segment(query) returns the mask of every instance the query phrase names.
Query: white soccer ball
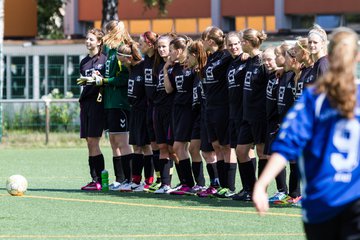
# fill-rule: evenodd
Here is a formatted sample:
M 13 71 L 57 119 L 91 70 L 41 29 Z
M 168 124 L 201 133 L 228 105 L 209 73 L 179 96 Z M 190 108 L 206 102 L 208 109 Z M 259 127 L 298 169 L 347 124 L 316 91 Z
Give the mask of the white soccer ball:
M 28 185 L 26 178 L 20 175 L 13 175 L 9 177 L 6 182 L 6 188 L 9 194 L 10 194 L 13 196 L 21 196 L 26 192 Z

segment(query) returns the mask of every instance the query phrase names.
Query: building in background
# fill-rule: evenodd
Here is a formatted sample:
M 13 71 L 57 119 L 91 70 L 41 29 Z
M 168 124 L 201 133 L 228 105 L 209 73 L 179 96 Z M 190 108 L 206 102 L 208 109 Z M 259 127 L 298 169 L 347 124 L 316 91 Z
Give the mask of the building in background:
M 37 1 L 33 0 L 5 0 L 4 12 L 5 16 L 4 21 L 4 39 L 15 38 L 33 38 L 37 36 Z
M 131 34 L 136 35 L 151 30 L 160 34 L 172 31 L 192 35 L 197 35 L 214 22 L 218 22 L 225 31 L 238 30 L 251 27 L 260 30 L 264 30 L 268 33 L 289 32 L 305 32 L 315 22 L 328 30 L 341 26 L 349 26 L 360 33 L 360 7 L 359 0 L 303 0 L 299 1 L 291 0 L 174 0 L 168 7 L 168 15 L 164 17 L 159 17 L 156 10 L 145 10 L 141 0 L 119 0 L 118 17 L 124 21 Z M 82 40 L 36 41 L 37 31 L 37 11 L 36 0 L 5 0 L 5 39 L 25 39 L 25 42 L 5 40 L 4 48 L 5 76 L 3 94 L 4 99 L 38 99 L 47 94 L 57 87 L 63 95 L 69 90 L 78 98 L 81 89 L 76 85 L 76 79 L 79 75 L 79 62 L 86 53 L 86 49 Z M 93 26 L 100 27 L 101 20 L 102 0 L 67 0 L 64 28 L 66 35 L 74 37 L 84 36 L 88 28 Z

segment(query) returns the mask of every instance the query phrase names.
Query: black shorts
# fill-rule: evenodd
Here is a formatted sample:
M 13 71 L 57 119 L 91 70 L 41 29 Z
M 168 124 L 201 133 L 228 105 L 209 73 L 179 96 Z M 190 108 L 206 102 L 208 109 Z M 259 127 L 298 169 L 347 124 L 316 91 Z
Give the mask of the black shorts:
M 206 109 L 206 126 L 208 134 L 209 140 L 211 142 L 218 141 L 220 145 L 225 146 L 223 145 L 227 145 L 230 143 L 229 130 L 229 111 L 228 106 L 223 106 L 225 107 L 221 107 L 214 109 Z
M 339 214 L 335 217 L 325 222 L 321 223 L 314 224 L 304 223 L 304 227 L 307 239 L 312 240 L 324 239 L 328 240 L 347 239 L 360 239 L 360 199 L 359 199 L 347 205 L 345 209 Z
M 265 143 L 264 150 L 264 154 L 269 155 L 271 155 L 271 145 L 275 139 L 279 130 L 279 121 L 271 121 L 271 120 L 267 122 L 267 129 Z
M 140 110 L 132 109 L 130 113 L 130 117 L 129 128 L 130 132 L 129 137 L 129 144 L 137 146 L 142 146 L 149 145 L 150 141 L 148 136 L 146 120 L 147 116 L 147 111 L 145 110 Z
M 238 138 L 240 130 L 241 122 L 243 121 L 239 120 L 231 119 L 229 121 L 229 130 L 230 142 L 231 148 L 236 148 L 236 147 L 238 143 Z
M 114 108 L 112 109 L 105 109 L 106 123 L 106 131 L 113 134 L 129 132 L 129 111 L 122 109 L 118 108 Z
M 193 123 L 191 137 L 192 140 L 200 140 L 201 138 L 201 115 L 199 110 L 194 110 L 192 111 Z
M 160 107 L 160 108 L 155 106 L 154 109 L 154 113 L 153 117 L 155 134 L 157 144 L 164 144 L 173 145 L 174 139 L 173 140 L 173 135 L 171 117 L 171 108 L 165 107 L 164 108 Z
M 209 141 L 208 133 L 205 122 L 206 122 L 206 111 L 204 107 L 203 106 L 201 110 L 200 125 L 200 139 L 201 141 L 200 150 L 204 152 L 210 152 L 214 151 L 212 144 Z
M 266 135 L 266 131 L 267 123 L 263 121 L 255 122 L 249 122 L 245 120 L 243 120 L 240 127 L 240 130 L 238 138 L 238 144 L 241 145 L 246 144 L 250 144 L 252 143 L 256 145 L 257 144 L 265 143 Z
M 172 117 L 173 129 L 174 141 L 181 142 L 190 142 L 191 138 L 192 129 L 193 123 L 192 110 L 192 106 L 182 105 L 174 105 L 172 111 Z
M 92 101 L 85 101 L 80 103 L 80 137 L 83 138 L 93 137 L 94 138 L 101 137 L 104 129 L 105 123 L 104 105 L 103 102 L 98 103 L 95 99 Z
M 153 120 L 153 113 L 154 107 L 152 103 L 149 103 L 147 110 L 147 119 L 146 119 L 148 135 L 151 142 L 155 142 L 156 138 L 155 139 L 155 134 Z

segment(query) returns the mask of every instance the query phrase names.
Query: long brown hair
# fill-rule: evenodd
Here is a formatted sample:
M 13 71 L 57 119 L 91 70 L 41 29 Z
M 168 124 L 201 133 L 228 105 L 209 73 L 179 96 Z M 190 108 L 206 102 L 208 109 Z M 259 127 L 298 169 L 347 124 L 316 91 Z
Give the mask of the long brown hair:
M 98 51 L 97 55 L 100 56 L 103 44 L 103 42 L 104 32 L 102 30 L 95 28 L 93 28 L 88 30 L 87 34 L 93 34 L 95 36 L 97 40 L 100 44 L 98 47 Z
M 161 62 L 162 58 L 159 54 L 157 49 L 158 47 L 158 42 L 162 40 L 167 40 L 169 42 L 169 46 L 170 46 L 170 42 L 176 37 L 176 34 L 174 33 L 168 33 L 163 35 L 162 35 L 158 37 L 155 46 L 155 55 L 153 68 L 153 72 L 156 76 L 157 74 L 158 68 Z
M 257 30 L 249 28 L 249 29 L 244 30 L 243 35 L 243 39 L 244 39 L 250 42 L 250 43 L 253 48 L 259 48 L 262 43 L 267 39 L 267 36 L 264 31 L 260 32 Z
M 126 29 L 124 24 L 122 21 L 112 20 L 105 26 L 106 32 L 106 34 L 103 39 L 105 45 L 109 47 L 111 49 L 115 49 L 120 45 L 125 43 L 126 44 L 132 42 L 130 35 Z
M 207 33 L 205 38 L 206 40 L 210 39 L 214 41 L 217 46 L 218 46 L 219 50 L 223 50 L 225 46 L 225 36 L 223 32 L 220 28 L 216 27 L 213 27 L 209 29 L 208 33 Z
M 356 78 L 354 68 L 355 70 L 356 59 L 358 52 L 358 45 L 357 47 L 358 38 L 357 34 L 351 29 L 342 27 L 334 30 L 332 34 L 328 49 L 329 51 L 329 71 L 319 79 L 316 87 L 318 93 L 325 93 L 330 101 L 331 106 L 339 110 L 340 114 L 344 117 L 349 118 L 354 118 L 354 109 L 356 105 L 356 85 L 355 80 Z
M 118 48 L 117 52 L 118 54 L 131 55 L 132 58 L 134 62 L 138 62 L 142 60 L 142 56 L 138 47 L 138 44 L 135 42 L 130 42 L 132 43 L 122 45 Z
M 202 73 L 205 66 L 207 62 L 207 54 L 204 48 L 203 44 L 201 40 L 196 40 L 191 43 L 190 44 L 187 49 L 188 50 L 188 54 L 194 55 L 196 57 L 198 64 L 195 69 L 195 71 L 196 71 L 200 74 Z

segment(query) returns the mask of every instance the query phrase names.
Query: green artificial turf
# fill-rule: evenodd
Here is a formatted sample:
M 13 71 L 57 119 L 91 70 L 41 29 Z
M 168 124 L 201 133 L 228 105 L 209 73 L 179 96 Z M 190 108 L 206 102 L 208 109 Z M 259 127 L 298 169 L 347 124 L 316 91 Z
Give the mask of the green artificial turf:
M 0 153 L 0 239 L 304 239 L 300 213 L 300 209 L 296 207 L 274 207 L 269 210 L 271 214 L 261 218 L 256 214 L 252 204 L 217 198 L 202 199 L 194 196 L 157 195 L 148 193 L 84 192 L 79 190 L 89 179 L 87 160 L 87 150 L 83 148 L 70 148 L 48 149 L 2 149 Z M 26 177 L 29 183 L 28 192 L 22 197 L 13 197 L 7 194 L 5 187 L 6 178 L 14 174 L 20 174 Z M 106 165 L 112 180 L 113 174 L 110 148 L 104 148 Z M 271 195 L 275 190 L 273 184 L 268 190 Z M 177 177 L 173 176 L 173 184 L 178 183 Z M 237 178 L 237 189 L 240 190 L 240 182 Z

